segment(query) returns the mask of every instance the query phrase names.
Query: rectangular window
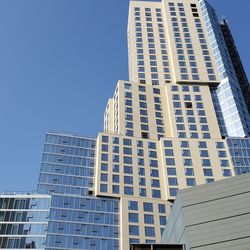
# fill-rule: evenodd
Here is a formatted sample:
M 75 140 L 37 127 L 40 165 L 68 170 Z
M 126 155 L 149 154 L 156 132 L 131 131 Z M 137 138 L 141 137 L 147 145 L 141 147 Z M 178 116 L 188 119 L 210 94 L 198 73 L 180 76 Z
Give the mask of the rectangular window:
M 174 186 L 178 186 L 178 183 L 177 178 L 171 178 L 173 177 L 169 178 L 168 177 L 168 181 L 169 185 Z
M 138 202 L 136 201 L 128 201 L 128 209 L 131 210 L 138 210 Z
M 186 181 L 187 186 L 196 186 L 196 180 L 193 178 L 187 178 Z
M 155 232 L 154 227 L 145 227 L 145 236 L 150 237 L 155 237 Z
M 139 222 L 139 218 L 138 213 L 129 213 L 128 216 L 129 214 L 128 218 L 129 216 L 129 222 L 138 223 Z
M 213 176 L 213 174 L 212 169 L 204 169 L 203 171 L 205 176 Z
M 144 202 L 143 203 L 143 208 L 145 212 L 153 212 L 153 204 L 152 203 Z
M 139 235 L 139 226 L 129 225 L 129 235 Z
M 154 216 L 150 214 L 144 214 L 144 223 L 147 224 L 154 224 Z

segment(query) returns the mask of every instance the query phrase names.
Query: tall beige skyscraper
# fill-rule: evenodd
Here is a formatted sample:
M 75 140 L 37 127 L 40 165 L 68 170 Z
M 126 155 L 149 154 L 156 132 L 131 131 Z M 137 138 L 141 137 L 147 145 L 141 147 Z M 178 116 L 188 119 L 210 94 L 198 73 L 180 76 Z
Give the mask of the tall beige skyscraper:
M 96 138 L 58 132 L 47 132 L 38 184 L 37 194 L 31 197 L 29 193 L 17 195 L 7 194 L 0 196 L 0 248 L 19 249 L 31 248 L 65 250 L 79 249 L 94 250 L 129 250 L 129 243 L 159 243 L 178 190 L 219 180 L 225 178 L 250 172 L 250 121 L 249 108 L 246 103 L 250 103 L 250 87 L 227 22 L 220 23 L 213 8 L 204 0 L 160 0 L 156 1 L 140 0 L 134 1 L 130 0 L 128 31 L 129 81 L 119 81 L 113 95 L 108 101 L 104 115 L 104 130 Z M 33 211 L 36 207 L 38 215 L 45 208 L 47 215 L 36 217 Z
M 219 96 L 225 89 L 226 84 L 230 85 L 231 78 L 227 73 L 222 54 L 216 54 L 217 39 L 210 34 L 216 29 L 207 21 L 212 22 L 212 17 L 218 21 L 209 4 L 202 0 L 164 0 L 160 1 L 130 1 L 128 24 L 129 81 L 119 81 L 115 90 L 113 97 L 109 99 L 104 116 L 104 132 L 100 133 L 97 140 L 97 149 L 94 194 L 98 196 L 116 197 L 120 199 L 120 249 L 129 249 L 129 243 L 146 243 L 159 242 L 171 208 L 172 203 L 178 190 L 193 186 L 211 182 L 235 175 L 234 163 L 230 154 L 229 145 L 226 140 L 226 136 L 236 136 L 243 137 L 247 135 L 249 115 L 246 106 L 240 105 L 245 112 L 247 119 L 242 119 L 240 109 L 234 117 L 238 123 L 233 125 L 228 121 L 233 118 L 222 112 L 229 98 L 232 107 L 237 105 L 233 91 L 224 93 L 224 100 Z M 228 53 L 225 43 L 223 54 Z M 219 42 L 224 43 L 222 34 Z

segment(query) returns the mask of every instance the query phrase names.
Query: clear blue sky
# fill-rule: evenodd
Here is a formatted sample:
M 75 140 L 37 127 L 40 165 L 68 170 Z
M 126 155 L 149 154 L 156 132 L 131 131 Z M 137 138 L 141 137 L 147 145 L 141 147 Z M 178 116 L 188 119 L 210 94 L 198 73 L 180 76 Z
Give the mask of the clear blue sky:
M 121 79 L 128 80 L 127 53 L 127 39 L 126 35 L 128 7 L 129 0 L 35 0 L 0 0 L 0 171 L 0 191 L 19 190 L 31 190 L 36 188 L 45 134 L 47 130 L 55 130 L 92 135 L 96 135 L 103 128 L 103 113 L 108 97 L 112 96 L 117 80 Z M 250 1 L 239 1 L 217 0 L 210 0 L 211 4 L 216 8 L 219 15 L 227 17 L 243 60 L 246 71 L 250 76 L 250 45 L 249 20 Z

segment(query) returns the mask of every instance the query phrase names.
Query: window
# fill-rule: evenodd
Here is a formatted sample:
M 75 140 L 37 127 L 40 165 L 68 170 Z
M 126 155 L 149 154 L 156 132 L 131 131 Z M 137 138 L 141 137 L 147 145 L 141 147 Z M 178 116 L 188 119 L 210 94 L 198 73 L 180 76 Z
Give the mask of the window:
M 117 137 L 113 137 L 112 142 L 113 140 L 113 144 L 119 144 L 119 138 Z M 127 116 L 129 116 L 128 114 Z
M 204 117 L 200 117 L 199 119 L 200 123 L 207 123 L 207 119 Z
M 192 159 L 183 159 L 183 162 L 184 166 L 192 166 Z
M 145 212 L 153 212 L 153 204 L 152 203 L 144 202 L 143 204 L 143 208 Z
M 158 161 L 156 160 L 150 159 L 149 162 L 150 167 L 156 167 L 157 169 L 158 165 Z
M 186 181 L 187 186 L 196 186 L 196 182 L 194 178 L 187 178 Z
M 127 195 L 133 195 L 133 187 L 129 187 L 125 186 L 124 189 L 124 194 Z
M 112 165 L 113 172 L 119 173 L 119 165 L 115 164 Z
M 152 179 L 151 182 L 151 186 L 154 187 L 160 187 L 160 181 L 155 179 Z
M 169 185 L 174 186 L 178 186 L 178 183 L 177 178 L 171 178 L 173 177 L 169 178 L 168 177 L 168 181 Z
M 182 150 L 182 156 L 186 157 L 190 157 L 191 155 L 191 154 L 190 150 Z
M 140 94 L 139 96 L 139 100 L 144 101 L 146 101 L 146 95 L 144 95 Z
M 128 201 L 128 209 L 131 210 L 138 210 L 138 202 L 136 201 Z
M 193 86 L 193 92 L 200 92 L 200 90 L 199 86 Z
M 108 164 L 104 163 L 101 163 L 101 170 L 103 171 L 107 171 L 108 169 Z
M 140 121 L 143 123 L 148 123 L 148 118 L 146 117 L 140 117 Z
M 223 169 L 223 175 L 224 177 L 228 177 L 232 176 L 231 170 L 227 169 Z
M 218 152 L 218 156 L 221 158 L 223 158 L 227 157 L 226 151 L 219 150 Z
M 173 96 L 172 94 L 172 99 L 175 100 L 180 100 L 180 96 L 178 94 L 174 94 Z
M 113 175 L 112 178 L 113 182 L 115 183 L 119 183 L 119 175 Z
M 185 108 L 189 108 L 188 109 L 190 108 L 191 110 L 192 106 L 192 102 L 185 102 Z
M 178 137 L 181 138 L 186 138 L 186 133 L 184 132 L 178 132 Z
M 166 208 L 165 204 L 158 204 L 158 212 L 161 213 L 166 213 Z
M 147 224 L 154 224 L 154 216 L 150 214 L 144 214 L 144 223 Z
M 188 92 L 189 90 L 189 86 L 184 85 L 183 87 L 182 85 L 182 91 L 184 92 Z
M 220 160 L 220 165 L 223 167 L 228 167 L 229 165 L 229 164 L 228 160 Z
M 145 102 L 140 102 L 140 108 L 145 108 L 146 110 L 147 106 L 147 103 Z
M 113 146 L 113 153 L 119 153 L 119 146 Z
M 175 159 L 173 158 L 166 158 L 166 165 L 169 166 L 174 166 L 175 164 Z
M 202 166 L 208 167 L 206 166 L 211 166 L 211 164 L 210 159 L 202 159 Z
M 157 158 L 157 152 L 155 151 L 150 150 L 149 153 L 149 157 L 152 158 Z
M 141 132 L 141 134 L 142 138 L 147 139 L 149 138 L 149 134 L 146 132 Z
M 131 122 L 126 122 L 126 128 L 134 129 L 133 128 L 133 123 Z
M 176 196 L 178 191 L 178 188 L 169 188 L 170 197 L 171 196 Z
M 172 149 L 165 149 L 165 156 L 173 156 L 174 154 Z
M 177 130 L 181 131 L 185 130 L 185 128 L 184 124 L 177 124 L 176 127 L 177 125 Z
M 143 147 L 143 141 L 137 141 L 137 147 Z
M 205 181 L 206 183 L 210 183 L 214 182 L 214 179 L 212 178 L 206 178 Z
M 179 116 L 177 117 L 176 118 L 176 122 L 179 123 L 183 123 L 184 121 L 183 117 Z
M 189 148 L 189 142 L 187 141 L 182 141 L 180 142 L 181 148 Z
M 175 176 L 176 174 L 176 169 L 174 168 L 167 168 L 167 174 L 170 176 Z
M 179 102 L 173 102 L 174 109 L 175 108 L 181 108 L 181 103 Z
M 102 154 L 101 156 L 101 160 L 104 161 L 108 161 L 108 154 Z
M 120 187 L 117 185 L 113 185 L 112 188 L 112 193 L 117 194 L 121 193 L 120 192 Z
M 129 225 L 129 235 L 139 235 L 139 226 Z
M 132 144 L 131 139 L 123 139 L 123 144 L 129 146 L 133 145 Z
M 147 110 L 140 109 L 140 115 L 148 116 L 147 115 Z
M 102 151 L 108 152 L 108 145 L 104 144 L 102 144 Z
M 123 153 L 128 155 L 132 155 L 132 148 L 124 147 L 123 149 Z
M 140 166 L 144 166 L 144 158 L 138 158 L 137 161 L 138 165 Z
M 101 175 L 101 181 L 107 182 L 108 178 L 108 175 L 103 173 Z
M 205 116 L 205 111 L 203 110 L 198 110 L 198 115 L 201 116 Z
M 200 150 L 200 156 L 203 157 L 209 157 L 209 154 L 207 150 Z
M 160 221 L 160 225 L 166 225 L 167 221 L 166 216 L 161 216 L 159 217 Z
M 191 168 L 186 168 L 185 171 L 185 175 L 188 176 L 194 176 L 194 170 Z
M 137 156 L 144 156 L 144 152 L 143 149 L 137 149 Z
M 195 118 L 192 116 L 188 116 L 188 122 L 191 123 L 195 123 Z
M 145 186 L 146 184 L 146 182 L 145 178 L 139 178 L 139 185 L 141 186 Z
M 178 91 L 178 86 L 174 86 L 176 85 L 172 86 L 171 87 L 171 91 Z
M 158 170 L 151 169 L 150 172 L 151 177 L 159 177 L 159 173 Z
M 129 176 L 124 176 L 124 183 L 127 184 L 133 184 L 133 177 Z
M 139 195 L 142 197 L 146 197 L 147 196 L 146 191 L 146 189 L 144 188 L 139 188 Z
M 165 140 L 164 143 L 164 147 L 173 147 L 172 142 L 173 141 Z
M 160 190 L 152 190 L 152 198 L 161 198 L 161 194 Z
M 145 227 L 145 236 L 151 237 L 155 237 L 155 232 L 154 227 Z
M 129 222 L 138 223 L 139 222 L 139 218 L 137 213 L 129 213 Z
M 102 136 L 102 142 L 108 143 L 108 138 L 110 137 L 106 136 Z
M 107 184 L 101 184 L 100 187 L 100 192 L 107 192 Z
M 138 171 L 138 175 L 143 176 L 145 176 L 145 169 L 143 168 L 139 168 Z
M 126 164 L 132 164 L 132 157 L 124 156 L 123 158 L 123 162 Z
M 160 89 L 156 88 L 153 88 L 153 93 L 156 94 L 160 94 Z
M 223 142 L 216 142 L 216 147 L 220 149 L 226 148 L 225 147 L 225 146 Z
M 204 169 L 203 171 L 205 176 L 213 176 L 213 174 L 212 169 Z
M 129 174 L 133 174 L 133 168 L 130 166 L 124 166 L 124 173 Z
M 145 86 L 138 85 L 140 86 L 138 87 L 140 92 L 145 92 L 146 90 Z
M 207 145 L 205 141 L 200 141 L 198 144 L 199 148 L 207 148 Z

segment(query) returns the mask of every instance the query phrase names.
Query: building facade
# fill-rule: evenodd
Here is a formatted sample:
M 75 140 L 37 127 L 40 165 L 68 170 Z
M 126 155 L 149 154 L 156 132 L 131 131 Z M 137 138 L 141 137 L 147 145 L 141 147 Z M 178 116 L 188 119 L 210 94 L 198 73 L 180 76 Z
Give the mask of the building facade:
M 49 250 L 70 249 L 107 249 L 119 249 L 119 200 L 112 198 L 101 198 L 93 196 L 93 183 L 95 151 L 96 140 L 92 138 L 84 136 L 54 132 L 49 132 L 46 136 L 38 185 L 38 194 L 51 194 L 51 203 L 49 217 L 48 229 L 45 248 Z
M 247 106 L 248 101 L 243 82 L 239 75 L 244 73 L 236 68 L 232 48 L 232 40 L 227 39 L 228 34 L 220 24 L 212 7 L 204 0 L 170 0 L 154 1 L 130 0 L 128 28 L 129 81 L 119 81 L 113 95 L 108 101 L 104 115 L 104 131 L 100 132 L 96 138 L 57 132 L 47 132 L 38 184 L 38 194 L 51 197 L 47 231 L 44 246 L 47 250 L 70 249 L 116 249 L 127 250 L 130 244 L 148 244 L 159 243 L 178 190 L 201 185 L 244 173 L 250 172 L 250 152 L 249 131 L 250 118 Z
M 162 237 L 161 243 L 168 244 L 184 244 L 186 250 L 190 250 L 194 249 L 201 250 L 223 250 L 230 249 L 245 250 L 249 249 L 250 243 L 250 232 L 249 228 L 250 222 L 250 208 L 249 204 L 250 198 L 250 174 L 247 174 L 220 181 L 207 185 L 203 185 L 180 191 L 176 198 L 166 229 Z
M 41 249 L 39 250 L 45 249 L 45 245 L 48 228 L 48 223 L 49 213 L 51 198 L 49 195 L 42 195 L 26 193 L 8 193 L 0 195 L 0 248 L 3 249 Z

